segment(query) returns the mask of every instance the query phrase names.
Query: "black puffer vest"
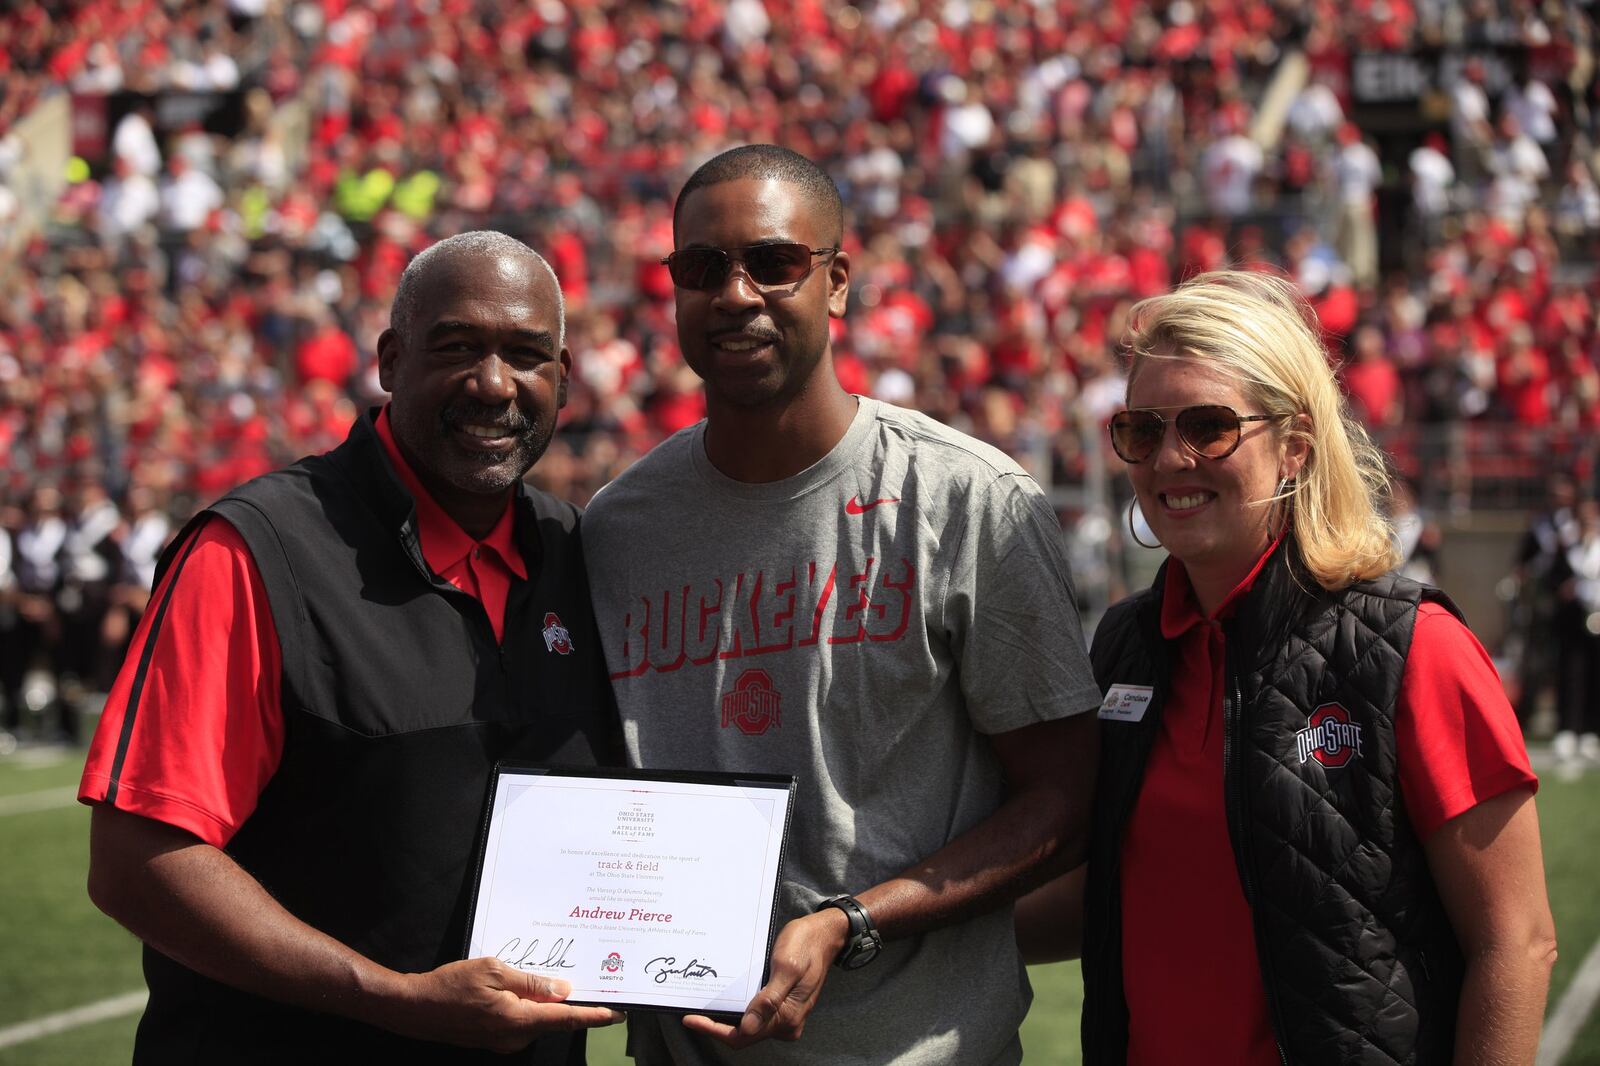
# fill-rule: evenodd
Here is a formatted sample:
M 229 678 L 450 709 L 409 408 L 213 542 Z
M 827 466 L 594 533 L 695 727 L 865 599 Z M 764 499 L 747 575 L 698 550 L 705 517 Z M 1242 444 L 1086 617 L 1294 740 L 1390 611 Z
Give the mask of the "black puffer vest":
M 1398 783 L 1394 718 L 1418 606 L 1426 598 L 1460 614 L 1442 593 L 1392 574 L 1333 593 L 1322 591 L 1300 567 L 1289 543 L 1268 562 L 1225 630 L 1224 775 L 1225 805 L 1234 855 L 1250 910 L 1272 1024 L 1286 1064 L 1430 1064 L 1450 1061 L 1462 971 L 1461 953 L 1406 815 Z M 1170 652 L 1159 626 L 1165 566 L 1151 588 L 1113 607 L 1096 631 L 1091 656 L 1099 686 L 1148 685 L 1155 693 L 1140 722 L 1104 721 L 1094 840 L 1091 844 L 1085 920 L 1083 1032 L 1086 1064 L 1120 1064 L 1126 1060 L 1129 1018 L 1123 990 L 1120 872 L 1121 840 L 1137 799 L 1168 689 Z
M 250 482 L 208 509 L 233 524 L 249 546 L 267 592 L 283 658 L 281 694 L 285 731 L 283 755 L 255 810 L 224 849 L 292 914 L 386 967 L 418 973 L 462 956 L 477 841 L 490 770 L 498 759 L 591 766 L 615 743 L 615 720 L 577 537 L 577 510 L 541 493 L 518 489 L 514 532 L 530 578 L 511 583 L 502 645 L 478 600 L 434 576 L 422 557 L 412 499 L 390 467 L 368 414 L 338 449 Z M 583 1034 L 554 1034 L 513 1059 L 408 1040 L 351 1021 L 259 999 L 204 977 L 147 947 L 144 966 L 151 996 L 135 1045 L 136 1062 L 320 1063 L 381 1061 L 583 1063 Z M 564 654 L 545 638 L 552 615 L 571 637 Z M 180 566 L 184 534 L 160 567 Z

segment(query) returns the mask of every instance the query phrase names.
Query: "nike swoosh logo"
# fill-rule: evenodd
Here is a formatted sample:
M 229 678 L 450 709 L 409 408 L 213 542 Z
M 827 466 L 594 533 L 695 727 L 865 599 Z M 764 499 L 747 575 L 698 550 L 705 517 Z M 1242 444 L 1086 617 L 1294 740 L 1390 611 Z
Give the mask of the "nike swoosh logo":
M 899 498 L 884 498 L 863 503 L 859 501 L 858 497 L 854 496 L 845 504 L 846 514 L 855 515 L 863 514 L 869 510 L 882 504 L 891 504 L 900 502 Z

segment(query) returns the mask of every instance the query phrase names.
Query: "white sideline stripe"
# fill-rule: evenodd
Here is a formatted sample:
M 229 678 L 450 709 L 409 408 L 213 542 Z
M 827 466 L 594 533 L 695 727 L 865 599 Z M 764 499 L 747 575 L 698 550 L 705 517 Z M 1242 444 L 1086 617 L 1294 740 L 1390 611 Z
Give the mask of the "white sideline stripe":
M 1558 1066 L 1564 1059 L 1600 997 L 1600 940 L 1596 940 L 1544 1026 L 1535 1066 Z
M 0 1030 L 0 1049 L 12 1046 L 74 1028 L 118 1017 L 141 1010 L 146 1003 L 148 991 L 143 990 L 117 996 L 12 1026 Z
M 47 769 L 64 763 L 67 759 L 66 749 L 60 746 L 51 746 L 36 748 L 26 748 L 8 757 L 9 761 L 15 764 L 19 770 L 34 770 Z
M 72 806 L 76 803 L 78 788 L 74 785 L 36 791 L 0 797 L 0 817 Z

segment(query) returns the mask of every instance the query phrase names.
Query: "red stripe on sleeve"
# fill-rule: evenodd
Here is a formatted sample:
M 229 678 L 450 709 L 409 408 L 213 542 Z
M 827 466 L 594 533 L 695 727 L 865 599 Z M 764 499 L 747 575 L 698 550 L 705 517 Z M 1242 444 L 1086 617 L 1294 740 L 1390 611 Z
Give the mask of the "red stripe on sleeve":
M 198 531 L 183 563 L 165 575 L 139 625 L 90 747 L 78 798 L 87 804 L 104 802 L 116 775 L 114 807 L 186 830 L 212 846 L 223 847 L 253 811 L 282 754 L 281 652 L 264 585 L 243 538 L 226 521 L 215 517 Z M 130 715 L 129 741 L 120 765 L 116 765 L 117 744 Z M 153 645 L 140 685 L 134 685 L 146 643 Z M 165 611 L 156 610 L 171 589 Z

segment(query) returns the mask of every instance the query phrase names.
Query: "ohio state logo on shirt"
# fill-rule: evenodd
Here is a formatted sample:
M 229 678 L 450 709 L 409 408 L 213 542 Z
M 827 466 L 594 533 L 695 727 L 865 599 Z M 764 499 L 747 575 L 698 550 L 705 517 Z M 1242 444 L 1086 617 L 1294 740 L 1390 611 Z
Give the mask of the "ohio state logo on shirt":
M 557 614 L 553 612 L 545 614 L 543 633 L 544 641 L 548 651 L 553 651 L 562 655 L 570 654 L 573 648 L 569 631 L 563 626 Z
M 760 735 L 780 725 L 781 709 L 781 695 L 775 690 L 772 680 L 765 670 L 753 668 L 744 671 L 735 681 L 732 689 L 721 697 L 721 726 L 725 729 L 732 725 L 747 735 Z
M 1308 718 L 1308 726 L 1296 733 L 1299 760 L 1302 765 L 1312 758 L 1327 768 L 1344 767 L 1352 758 L 1362 756 L 1362 728 L 1360 724 L 1352 722 L 1349 713 L 1338 703 L 1320 705 Z

